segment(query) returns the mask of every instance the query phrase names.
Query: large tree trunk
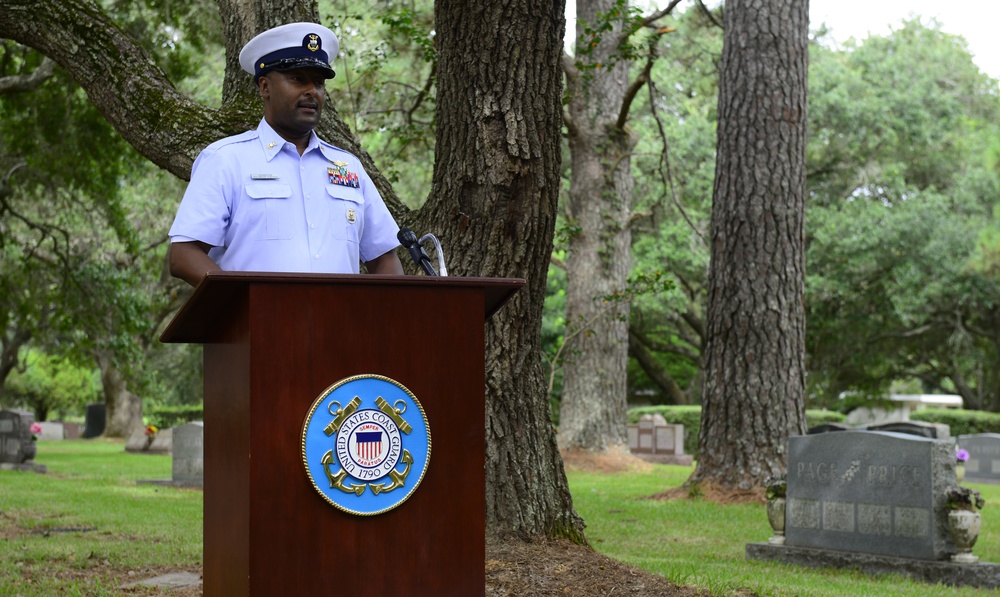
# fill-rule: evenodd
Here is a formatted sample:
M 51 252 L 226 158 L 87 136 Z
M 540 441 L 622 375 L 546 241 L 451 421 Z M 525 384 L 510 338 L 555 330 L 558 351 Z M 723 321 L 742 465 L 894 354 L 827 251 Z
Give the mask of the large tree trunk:
M 717 159 L 713 210 L 705 362 L 705 375 L 698 462 L 691 482 L 706 480 L 730 488 L 749 489 L 768 476 L 785 471 L 787 436 L 805 431 L 804 395 L 805 381 L 804 244 L 808 37 L 808 3 L 797 0 L 728 0 L 725 9 L 725 30 L 719 98 Z
M 550 534 L 582 539 L 582 520 L 575 514 L 548 411 L 547 383 L 540 346 L 541 317 L 559 186 L 562 73 L 559 67 L 565 18 L 563 2 L 549 4 L 528 0 L 470 3 L 459 0 L 437 0 L 435 9 L 438 55 L 438 122 L 432 195 L 419 217 L 421 226 L 432 226 L 448 249 L 450 271 L 456 275 L 522 277 L 528 284 L 487 323 L 487 463 L 487 528 L 490 533 Z
M 571 231 L 567 260 L 566 329 L 567 355 L 564 366 L 558 441 L 562 449 L 581 448 L 594 451 L 627 448 L 626 428 L 629 303 L 625 291 L 631 260 L 629 222 L 634 181 L 629 166 L 634 139 L 619 121 L 628 84 L 629 63 L 617 55 L 624 16 L 607 17 L 616 4 L 613 0 L 577 0 L 577 59 L 582 63 L 568 69 L 569 100 L 567 120 L 572 169 L 567 218 Z M 585 27 L 595 27 L 599 19 L 611 19 L 611 28 L 595 41 L 584 35 Z
M 100 353 L 95 357 L 100 371 L 105 402 L 106 418 L 105 429 L 103 435 L 107 437 L 121 437 L 128 438 L 135 430 L 144 428 L 141 398 L 128 389 L 127 381 L 115 364 L 111 355 L 106 353 Z

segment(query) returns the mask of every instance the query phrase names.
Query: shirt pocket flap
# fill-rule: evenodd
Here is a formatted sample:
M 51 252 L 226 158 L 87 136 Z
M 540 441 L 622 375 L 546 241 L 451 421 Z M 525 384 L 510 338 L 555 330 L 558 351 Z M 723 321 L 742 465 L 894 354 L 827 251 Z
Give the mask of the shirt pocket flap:
M 285 184 L 267 183 L 252 183 L 245 186 L 248 196 L 254 199 L 284 199 L 291 197 L 291 187 Z
M 326 188 L 328 194 L 334 199 L 348 201 L 360 205 L 364 205 L 364 196 L 358 191 L 337 185 L 328 185 Z

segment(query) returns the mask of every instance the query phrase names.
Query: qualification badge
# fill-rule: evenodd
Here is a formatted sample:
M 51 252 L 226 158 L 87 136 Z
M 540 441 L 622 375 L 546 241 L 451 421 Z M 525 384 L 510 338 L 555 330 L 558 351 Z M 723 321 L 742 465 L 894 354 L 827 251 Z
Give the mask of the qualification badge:
M 302 432 L 302 455 L 306 473 L 312 485 L 328 503 L 341 510 L 359 516 L 377 515 L 396 508 L 412 495 L 425 475 L 431 453 L 431 435 L 422 406 L 409 390 L 394 380 L 379 375 L 358 375 L 334 383 L 315 400 L 306 417 Z

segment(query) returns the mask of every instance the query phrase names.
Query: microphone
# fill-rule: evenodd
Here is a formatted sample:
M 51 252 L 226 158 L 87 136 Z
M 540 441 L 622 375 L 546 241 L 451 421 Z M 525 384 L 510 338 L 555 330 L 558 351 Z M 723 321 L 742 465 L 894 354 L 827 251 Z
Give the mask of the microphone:
M 415 233 L 410 228 L 402 227 L 397 234 L 397 238 L 401 244 L 408 250 L 415 263 L 428 275 L 437 277 L 437 273 L 432 266 L 429 258 L 419 243 Z

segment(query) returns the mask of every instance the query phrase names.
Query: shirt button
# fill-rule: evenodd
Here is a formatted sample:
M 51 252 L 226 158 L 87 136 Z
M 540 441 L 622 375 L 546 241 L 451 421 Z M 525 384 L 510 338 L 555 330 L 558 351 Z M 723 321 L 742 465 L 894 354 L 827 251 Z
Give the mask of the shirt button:
M 315 259 L 319 259 L 320 257 L 319 253 L 318 255 L 317 253 L 315 256 Z

